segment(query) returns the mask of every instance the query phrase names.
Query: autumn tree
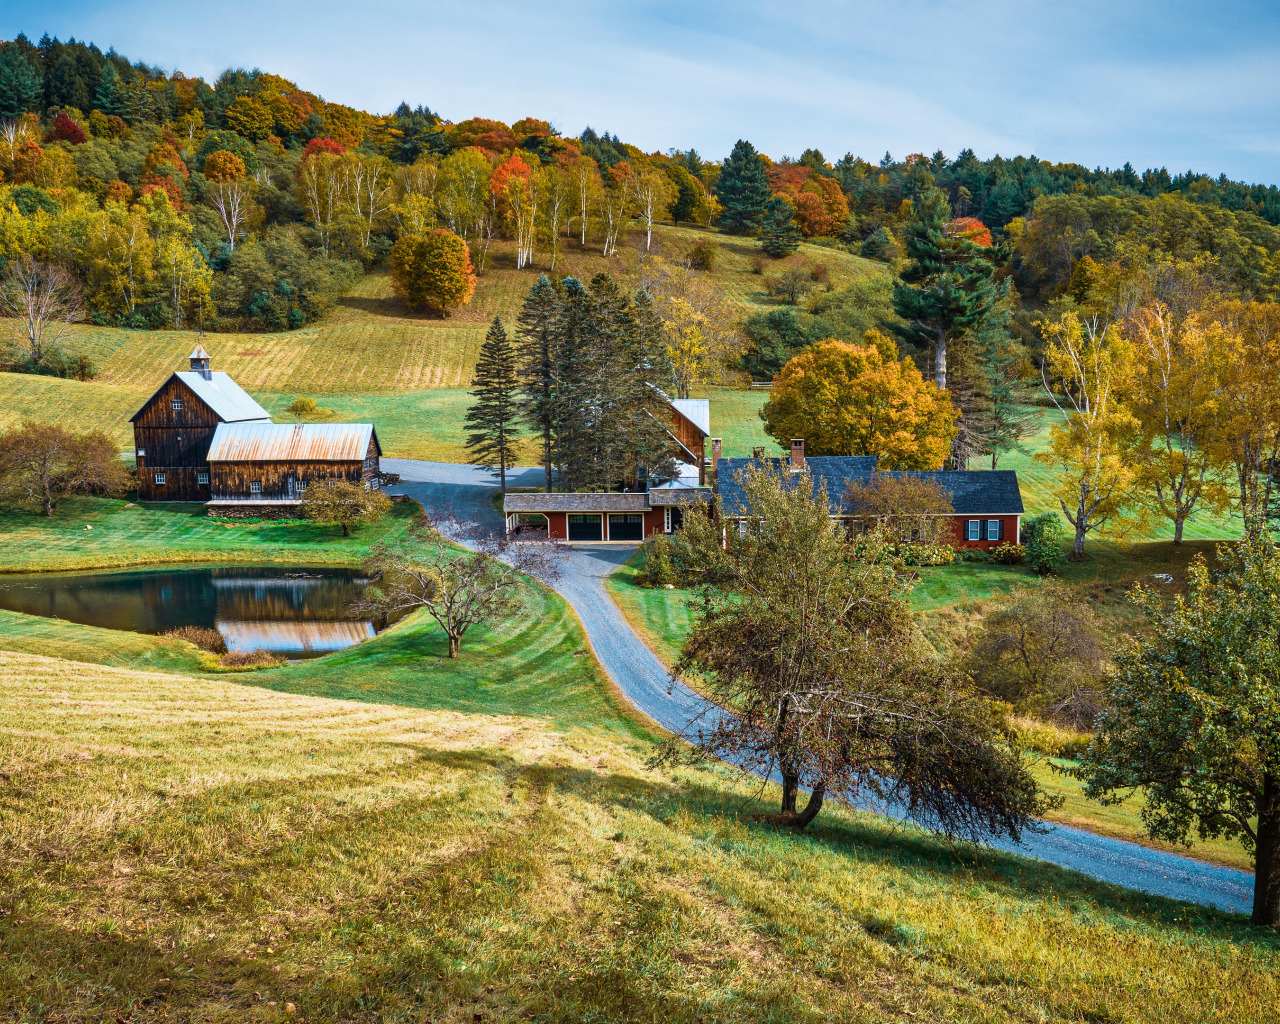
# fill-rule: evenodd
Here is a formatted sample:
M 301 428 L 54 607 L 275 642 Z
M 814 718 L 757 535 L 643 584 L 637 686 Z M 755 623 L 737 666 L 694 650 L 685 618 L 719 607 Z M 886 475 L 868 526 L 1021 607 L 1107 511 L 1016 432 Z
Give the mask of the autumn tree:
M 227 237 L 228 248 L 233 251 L 240 236 L 255 213 L 252 195 L 253 189 L 251 180 L 247 179 L 245 164 L 240 157 L 226 150 L 215 150 L 205 159 L 204 174 L 210 186 L 206 194 L 206 200 L 217 214 Z
M 300 510 L 303 517 L 319 524 L 341 526 L 343 537 L 350 537 L 353 528 L 377 522 L 391 509 L 391 501 L 379 490 L 373 490 L 362 482 L 358 483 L 342 480 L 320 480 L 311 482 L 304 490 Z
M 1132 368 L 1132 351 L 1115 324 L 1101 328 L 1094 319 L 1084 320 L 1069 311 L 1056 322 L 1043 325 L 1047 338 L 1042 374 L 1044 388 L 1058 412 L 1058 421 L 1052 425 L 1047 449 L 1035 455 L 1037 461 L 1060 470 L 1055 495 L 1066 518 L 1075 529 L 1073 557 L 1082 559 L 1087 534 L 1120 522 L 1134 498 L 1138 423 L 1121 399 Z
M 71 324 L 82 319 L 83 302 L 80 286 L 71 274 L 55 264 L 35 260 L 27 253 L 9 261 L 0 285 L 0 314 L 17 320 L 27 348 L 27 359 L 33 367 L 39 367 L 57 351 Z
M 1215 573 L 1198 555 L 1189 569 L 1187 595 L 1175 597 L 1172 604 L 1139 586 L 1133 595 L 1150 628 L 1138 633 L 1115 657 L 1116 667 L 1106 684 L 1096 734 L 1074 773 L 1086 783 L 1085 795 L 1111 805 L 1140 792 L 1146 834 L 1168 842 L 1187 843 L 1191 837 L 1236 839 L 1255 856 L 1253 924 L 1272 927 L 1280 924 L 1280 641 L 1280 556 L 1266 528 L 1256 524 L 1238 545 L 1220 545 Z
M 468 430 L 466 446 L 476 464 L 498 472 L 501 491 L 506 492 L 506 470 L 513 462 L 520 433 L 519 427 L 520 407 L 519 397 L 520 381 L 517 353 L 499 316 L 495 316 L 480 350 L 472 382 L 473 403 L 466 414 L 465 425 Z
M 687 514 L 680 544 L 692 551 L 718 585 L 709 588 L 674 672 L 697 676 L 706 703 L 683 738 L 704 752 L 766 779 L 776 773 L 781 782 L 781 807 L 772 820 L 786 827 L 805 828 L 831 797 L 857 806 L 872 797 L 890 803 L 927 828 L 975 839 L 1000 835 L 1016 837 L 1046 808 L 1026 767 L 1002 740 L 1002 713 L 922 650 L 905 597 L 906 574 L 873 544 L 855 550 L 832 525 L 833 509 L 807 472 L 780 475 L 765 465 L 742 471 L 744 526 L 725 533 L 722 521 L 697 510 Z M 805 807 L 799 807 L 800 789 L 810 790 Z
M 737 314 L 708 275 L 683 264 L 673 264 L 653 255 L 646 261 L 647 285 L 662 325 L 666 357 L 653 369 L 663 371 L 657 376 L 667 377 L 678 398 L 688 398 L 693 387 L 702 383 L 723 383 L 742 351 L 743 339 L 736 327 Z M 655 380 L 664 388 L 668 382 Z
M 891 543 L 906 541 L 925 545 L 948 544 L 952 541 L 954 508 L 950 495 L 937 481 L 910 474 L 889 474 L 878 472 L 867 479 L 855 480 L 847 484 L 841 505 L 842 509 L 862 531 L 878 531 Z
M 790 360 L 775 377 L 769 399 L 760 413 L 767 433 L 785 447 L 794 438 L 805 438 L 806 450 L 811 455 L 877 455 L 883 469 L 939 469 L 949 452 L 958 413 L 945 392 L 925 380 L 911 359 L 897 360 L 893 342 L 877 332 L 868 331 L 861 346 L 831 339 L 816 343 Z
M 1138 484 L 1148 509 L 1173 523 L 1175 544 L 1181 544 L 1185 523 L 1200 505 L 1221 514 L 1231 501 L 1214 468 L 1212 440 L 1220 412 L 1216 375 L 1223 354 L 1217 352 L 1222 332 L 1204 329 L 1189 318 L 1179 318 L 1160 301 L 1138 311 L 1132 319 L 1134 370 L 1125 389 L 1127 402 L 1140 429 Z
M 585 247 L 587 238 L 591 212 L 595 209 L 598 196 L 603 187 L 601 176 L 597 164 L 589 156 L 580 156 L 572 162 L 568 170 L 572 183 L 574 199 L 578 213 L 580 244 Z M 570 226 L 567 220 L 566 232 Z
M 653 223 L 666 216 L 676 196 L 676 189 L 668 176 L 656 168 L 643 166 L 631 179 L 629 186 L 633 204 L 645 226 L 645 252 L 651 249 Z
M 411 308 L 425 306 L 447 316 L 450 311 L 470 301 L 475 289 L 476 278 L 466 242 L 449 230 L 441 228 L 426 235 L 403 235 L 392 248 L 390 258 L 392 282 L 398 297 Z
M 130 476 L 119 456 L 118 446 L 101 431 L 78 433 L 57 425 L 28 420 L 0 435 L 0 493 L 10 500 L 51 517 L 63 498 L 77 494 L 121 495 L 129 488 Z
M 490 196 L 490 183 L 492 168 L 483 153 L 475 149 L 463 149 L 445 158 L 440 164 L 437 186 L 437 204 L 442 218 L 452 231 L 464 240 L 472 238 L 477 232 L 485 216 Z

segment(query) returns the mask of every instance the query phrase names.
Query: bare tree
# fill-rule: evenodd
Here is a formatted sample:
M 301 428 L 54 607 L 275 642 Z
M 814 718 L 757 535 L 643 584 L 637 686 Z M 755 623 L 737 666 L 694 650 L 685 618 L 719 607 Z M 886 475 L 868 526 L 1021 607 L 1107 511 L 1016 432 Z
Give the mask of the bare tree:
M 121 495 L 128 489 L 131 476 L 119 457 L 118 447 L 107 435 L 99 431 L 76 433 L 54 424 L 29 421 L 0 435 L 0 494 L 51 517 L 61 500 L 71 494 Z
M 512 616 L 522 605 L 520 593 L 529 576 L 551 583 L 559 576 L 560 548 L 552 541 L 509 542 L 501 535 L 483 532 L 476 524 L 461 522 L 448 510 L 429 511 L 411 532 L 412 540 L 400 546 L 381 545 L 365 564 L 374 579 L 365 596 L 366 610 L 397 617 L 422 608 L 440 625 L 448 640 L 449 658 L 458 659 L 465 636 L 473 626 Z M 454 543 L 454 538 L 468 545 L 465 549 Z
M 82 319 L 82 294 L 78 282 L 66 271 L 55 264 L 35 260 L 26 253 L 10 262 L 0 288 L 0 313 L 20 321 L 27 344 L 31 363 L 40 364 L 59 344 L 72 324 Z
M 234 251 L 238 237 L 247 225 L 252 209 L 252 186 L 249 180 L 243 179 L 210 182 L 210 187 L 207 195 L 209 203 L 218 215 L 227 236 L 229 248 Z

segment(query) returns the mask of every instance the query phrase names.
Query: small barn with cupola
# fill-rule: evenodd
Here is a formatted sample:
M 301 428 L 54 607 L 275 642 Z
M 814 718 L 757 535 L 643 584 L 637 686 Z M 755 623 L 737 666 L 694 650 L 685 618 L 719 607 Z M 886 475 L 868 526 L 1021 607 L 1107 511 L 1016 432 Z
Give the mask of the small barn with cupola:
M 333 423 L 273 424 L 269 413 L 223 372 L 211 370 L 211 358 L 201 344 L 189 356 L 190 370 L 174 372 L 133 416 L 139 499 L 146 501 L 201 501 L 219 516 L 265 518 L 294 516 L 307 487 L 319 481 L 342 480 L 377 489 L 381 484 L 381 447 L 373 424 Z

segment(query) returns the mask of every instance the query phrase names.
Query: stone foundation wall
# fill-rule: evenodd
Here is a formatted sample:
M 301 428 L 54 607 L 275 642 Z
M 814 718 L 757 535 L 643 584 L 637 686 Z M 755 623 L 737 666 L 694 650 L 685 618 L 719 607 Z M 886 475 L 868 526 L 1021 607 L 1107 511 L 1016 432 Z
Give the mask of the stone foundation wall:
M 207 515 L 214 518 L 243 520 L 247 519 L 278 520 L 297 519 L 301 517 L 300 510 L 301 502 L 245 502 L 207 503 Z

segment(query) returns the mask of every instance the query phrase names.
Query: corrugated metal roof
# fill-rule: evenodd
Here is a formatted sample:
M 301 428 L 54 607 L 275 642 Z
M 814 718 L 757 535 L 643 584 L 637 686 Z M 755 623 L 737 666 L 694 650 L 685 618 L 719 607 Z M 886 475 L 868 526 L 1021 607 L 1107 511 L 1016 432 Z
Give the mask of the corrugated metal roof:
M 703 434 L 709 436 L 711 432 L 710 423 L 709 400 L 705 399 L 675 399 L 669 401 L 670 406 L 693 423 L 701 430 Z
M 280 424 L 254 423 L 220 423 L 214 434 L 208 456 L 208 462 L 304 461 L 363 461 L 374 433 L 373 424 Z
M 175 374 L 185 384 L 225 422 L 269 420 L 270 414 L 236 384 L 226 373 L 219 371 L 212 372 L 207 380 L 200 372 L 180 371 Z
M 208 353 L 204 348 L 202 344 L 198 343 L 188 358 L 191 359 L 203 359 L 207 360 L 211 358 Z

